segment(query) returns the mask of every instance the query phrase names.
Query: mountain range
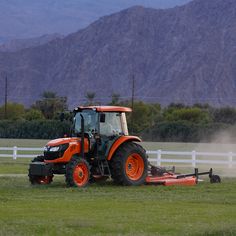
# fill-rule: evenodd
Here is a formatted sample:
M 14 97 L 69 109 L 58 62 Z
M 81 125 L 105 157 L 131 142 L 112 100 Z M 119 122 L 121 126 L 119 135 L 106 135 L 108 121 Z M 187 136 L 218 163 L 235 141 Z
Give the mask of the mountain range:
M 187 104 L 200 103 L 207 103 L 217 106 L 229 105 L 234 106 L 236 101 L 236 0 L 195 0 L 185 5 L 168 9 L 155 9 L 136 6 L 101 18 L 83 29 L 62 38 L 58 38 L 40 46 L 24 49 L 14 52 L 0 52 L 0 67 L 1 75 L 0 90 L 4 92 L 4 76 L 8 77 L 8 94 L 9 100 L 19 102 L 29 106 L 46 90 L 54 91 L 61 96 L 67 96 L 70 107 L 83 103 L 87 92 L 95 92 L 97 101 L 103 104 L 111 100 L 111 95 L 118 92 L 123 100 L 131 99 L 133 80 L 135 99 L 150 102 L 156 102 L 166 105 L 172 102 L 182 102 Z M 4 103 L 4 93 L 0 93 L 0 103 Z
M 191 0 L 98 0 L 31 0 L 0 0 L 0 43 L 5 43 L 17 39 L 25 39 L 39 37 L 46 34 L 51 34 L 58 33 L 64 35 L 74 32 L 87 26 L 102 16 L 110 14 L 135 5 L 142 5 L 146 7 L 161 8 L 167 8 L 183 4 Z
M 14 39 L 7 42 L 1 45 L 0 46 L 0 52 L 15 52 L 24 49 L 39 46 L 45 44 L 58 38 L 62 38 L 65 36 L 58 34 L 54 33 L 56 34 L 49 34 L 43 35 L 39 37 L 30 38 L 24 39 Z

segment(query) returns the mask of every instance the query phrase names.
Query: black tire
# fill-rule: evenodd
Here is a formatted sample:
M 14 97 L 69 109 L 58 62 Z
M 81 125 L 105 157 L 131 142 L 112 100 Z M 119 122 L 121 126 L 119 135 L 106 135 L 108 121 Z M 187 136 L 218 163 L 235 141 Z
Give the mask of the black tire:
M 44 156 L 38 156 L 34 158 L 31 162 L 43 162 L 44 160 Z
M 216 175 L 212 175 L 210 179 L 210 182 L 213 183 L 221 183 L 221 179 L 220 176 Z
M 29 175 L 29 181 L 30 181 L 32 185 L 45 185 L 50 184 L 53 180 L 53 175 L 51 176 L 37 176 L 29 174 L 28 177 Z
M 113 179 L 116 184 L 123 185 L 133 185 L 135 186 L 144 184 L 147 175 L 148 167 L 146 152 L 141 146 L 137 144 L 132 142 L 128 142 L 121 145 L 115 153 L 111 161 L 111 174 Z M 131 164 L 129 162 L 130 158 L 134 160 L 139 159 L 139 164 L 137 160 L 136 168 L 138 165 L 137 171 L 137 175 L 131 175 L 134 173 L 129 173 L 132 168 L 133 168 Z
M 109 177 L 107 176 L 91 176 L 89 182 L 91 183 L 95 183 L 104 184 L 107 180 Z
M 88 163 L 85 159 L 82 158 L 77 156 L 73 156 L 68 164 L 67 163 L 66 169 L 65 180 L 68 187 L 84 187 L 88 185 L 90 178 L 90 167 Z
M 40 184 L 45 185 L 50 184 L 53 180 L 53 175 L 51 176 L 40 176 L 32 175 L 31 176 L 30 171 L 29 169 L 28 178 L 29 176 L 29 181 L 30 181 L 32 185 L 42 185 Z M 31 162 L 43 162 L 44 160 L 44 156 L 38 156 L 34 158 Z

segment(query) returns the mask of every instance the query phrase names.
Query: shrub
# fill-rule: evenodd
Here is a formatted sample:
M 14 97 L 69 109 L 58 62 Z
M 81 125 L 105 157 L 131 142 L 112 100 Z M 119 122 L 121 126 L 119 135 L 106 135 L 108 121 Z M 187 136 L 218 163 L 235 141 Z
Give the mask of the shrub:
M 0 121 L 0 138 L 25 138 L 46 139 L 50 139 L 62 137 L 66 134 L 69 134 L 71 125 L 70 122 L 63 122 L 52 120 L 45 120 L 23 121 L 11 121 L 4 120 Z

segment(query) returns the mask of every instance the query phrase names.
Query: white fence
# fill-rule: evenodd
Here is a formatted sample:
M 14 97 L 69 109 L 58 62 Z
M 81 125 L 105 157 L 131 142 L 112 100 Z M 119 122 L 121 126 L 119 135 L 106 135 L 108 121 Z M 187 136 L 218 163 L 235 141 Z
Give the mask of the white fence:
M 225 153 L 202 152 L 190 151 L 192 152 L 174 151 L 166 151 L 158 150 L 156 151 L 147 151 L 147 154 L 151 154 L 148 156 L 150 156 L 149 161 L 151 162 L 155 162 L 158 167 L 159 165 L 160 167 L 161 163 L 184 163 L 191 164 L 192 167 L 196 167 L 197 164 L 209 164 L 226 165 L 230 168 L 232 168 L 234 164 L 235 166 L 236 164 L 236 160 L 233 159 L 236 157 L 236 153 L 229 152 Z M 175 159 L 169 158 L 171 156 L 184 156 L 184 159 Z M 163 158 L 162 159 L 163 154 L 168 156 L 168 158 Z M 154 155 L 155 157 L 152 156 Z
M 149 161 L 154 163 L 158 166 L 161 166 L 162 163 L 184 163 L 189 164 L 193 167 L 196 167 L 197 164 L 210 164 L 225 165 L 229 167 L 227 168 L 232 168 L 236 163 L 236 153 L 228 152 L 224 153 L 202 152 L 190 151 L 192 152 L 174 151 L 169 151 L 158 150 L 154 151 L 146 151 L 149 156 Z M 19 147 L 13 146 L 15 147 L 0 147 L 0 157 L 10 157 L 15 160 L 18 158 L 32 158 L 43 153 L 43 148 L 33 148 Z M 9 154 L 3 154 L 2 151 L 7 151 Z M 174 159 L 169 157 L 172 156 L 178 157 Z M 31 154 L 24 154 L 28 152 L 31 152 Z M 181 155 L 181 159 L 177 158 Z M 24 153 L 20 154 L 18 152 Z M 165 157 L 162 156 L 167 156 Z
M 43 150 L 43 148 L 33 148 L 19 147 L 16 146 L 12 147 L 0 147 L 0 157 L 10 157 L 14 159 L 15 161 L 18 158 L 32 158 L 38 155 L 42 154 Z M 35 154 L 25 154 L 25 152 L 32 152 Z M 2 154 L 2 151 L 7 151 L 8 154 Z M 21 153 L 23 150 L 24 154 L 18 154 L 19 150 Z M 13 153 L 9 154 L 9 152 L 10 151 Z

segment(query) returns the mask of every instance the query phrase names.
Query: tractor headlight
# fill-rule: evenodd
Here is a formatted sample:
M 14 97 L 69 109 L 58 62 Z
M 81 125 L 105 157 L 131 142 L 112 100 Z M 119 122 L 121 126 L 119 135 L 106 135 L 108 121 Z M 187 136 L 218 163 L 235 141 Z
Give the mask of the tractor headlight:
M 59 151 L 60 147 L 61 146 L 53 146 L 55 147 L 50 147 L 49 151 L 51 152 L 55 152 Z
M 61 144 L 57 146 L 51 146 L 47 145 L 44 149 L 44 159 L 47 160 L 53 160 L 59 158 L 61 158 L 64 154 L 64 153 L 67 149 L 69 147 L 69 143 L 64 143 L 66 144 Z

